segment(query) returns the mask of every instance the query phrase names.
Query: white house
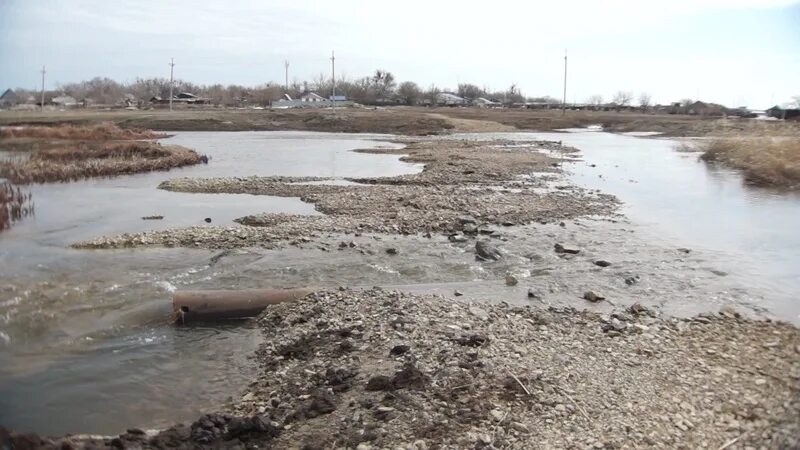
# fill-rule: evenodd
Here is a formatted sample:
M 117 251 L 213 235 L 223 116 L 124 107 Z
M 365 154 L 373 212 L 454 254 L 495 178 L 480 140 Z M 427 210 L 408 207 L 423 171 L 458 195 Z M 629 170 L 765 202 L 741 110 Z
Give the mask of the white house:
M 483 97 L 479 97 L 473 100 L 473 105 L 480 107 L 499 107 L 503 105 L 499 102 L 494 101 L 487 99 Z
M 437 95 L 437 104 L 439 105 L 454 106 L 458 106 L 465 105 L 467 100 L 452 93 L 444 92 Z
M 325 98 L 313 92 L 308 91 L 310 92 L 304 92 L 300 97 L 300 101 L 305 102 L 323 102 L 327 101 Z

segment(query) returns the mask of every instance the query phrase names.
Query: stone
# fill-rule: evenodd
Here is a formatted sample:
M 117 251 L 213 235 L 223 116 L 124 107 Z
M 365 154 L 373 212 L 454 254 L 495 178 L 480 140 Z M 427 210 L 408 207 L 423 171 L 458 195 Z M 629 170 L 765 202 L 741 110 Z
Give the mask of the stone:
M 518 284 L 518 279 L 514 276 L 515 275 L 507 274 L 505 278 L 505 282 L 507 286 L 514 286 Z
M 606 299 L 606 298 L 592 291 L 586 291 L 583 295 L 583 299 L 594 303 L 599 302 Z
M 461 291 L 457 290 L 454 291 L 454 296 L 461 296 L 464 294 Z
M 469 312 L 473 315 L 482 320 L 488 320 L 489 316 L 487 312 L 483 309 L 479 307 L 475 306 L 470 306 L 469 308 Z
M 625 284 L 630 286 L 635 284 L 639 281 L 640 277 L 638 275 L 636 276 L 632 276 L 625 278 Z
M 499 408 L 495 408 L 490 411 L 490 414 L 492 418 L 496 421 L 502 421 L 505 416 L 505 413 L 501 410 Z
M 605 260 L 598 260 L 594 262 L 594 264 L 600 267 L 607 267 L 611 265 L 611 263 Z
M 395 356 L 397 356 L 402 355 L 406 353 L 410 350 L 410 346 L 405 344 L 401 344 L 394 346 L 390 351 L 390 355 Z
M 727 305 L 722 307 L 719 311 L 720 315 L 731 318 L 739 318 L 741 314 L 732 307 Z
M 649 309 L 641 305 L 641 304 L 637 302 L 633 304 L 628 308 L 629 312 L 634 315 L 650 315 L 651 313 Z
M 529 433 L 530 431 L 528 427 L 524 424 L 520 422 L 511 422 L 510 427 L 511 425 L 511 428 L 520 433 Z
M 527 292 L 527 297 L 532 300 L 542 300 L 543 297 L 540 292 L 539 292 L 533 288 L 529 288 Z
M 486 241 L 477 241 L 475 247 L 476 255 L 476 259 L 487 261 L 492 260 L 499 260 L 502 256 L 499 250 Z
M 387 254 L 391 255 L 395 255 L 399 254 L 399 250 L 395 248 L 387 248 L 386 251 Z
M 211 223 L 212 221 L 213 220 L 209 217 L 208 217 L 203 220 L 207 223 Z
M 561 254 L 576 254 L 580 253 L 580 250 L 578 249 L 566 247 L 559 243 L 555 243 L 554 248 L 555 252 Z
M 685 254 L 689 254 L 691 251 L 691 249 L 685 248 L 678 248 L 677 251 Z

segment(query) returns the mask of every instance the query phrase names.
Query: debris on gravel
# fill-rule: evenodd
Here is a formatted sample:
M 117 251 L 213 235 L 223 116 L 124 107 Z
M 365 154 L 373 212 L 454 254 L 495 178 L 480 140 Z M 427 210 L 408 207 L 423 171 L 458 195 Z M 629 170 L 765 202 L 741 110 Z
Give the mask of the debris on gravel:
M 11 435 L 12 442 L 35 438 L 39 444 L 57 445 L 174 448 L 217 447 L 314 448 L 679 448 L 719 448 L 735 439 L 740 448 L 796 448 L 800 434 L 800 329 L 784 323 L 752 320 L 721 314 L 709 314 L 692 319 L 658 318 L 636 304 L 609 317 L 570 308 L 542 308 L 467 302 L 436 296 L 411 295 L 376 288 L 368 291 L 317 292 L 301 300 L 271 306 L 258 320 L 265 339 L 256 356 L 263 370 L 228 412 L 203 416 L 196 422 L 153 433 L 128 432 L 118 437 L 99 439 L 71 437 L 53 440 L 27 435 Z

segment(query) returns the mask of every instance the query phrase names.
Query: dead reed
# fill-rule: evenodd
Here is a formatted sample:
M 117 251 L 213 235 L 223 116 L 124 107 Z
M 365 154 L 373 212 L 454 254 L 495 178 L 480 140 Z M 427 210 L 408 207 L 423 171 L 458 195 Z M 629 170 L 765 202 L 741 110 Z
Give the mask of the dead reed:
M 794 189 L 800 189 L 800 138 L 791 136 L 765 136 L 739 135 L 713 138 L 709 140 L 698 144 L 703 152 L 700 158 L 707 162 L 722 163 L 741 171 L 748 183 L 755 185 Z
M 208 162 L 207 157 L 187 148 L 176 146 L 165 146 L 150 142 L 133 142 L 131 143 L 106 143 L 96 147 L 60 149 L 49 150 L 33 153 L 30 157 L 0 162 L 0 176 L 18 184 L 70 181 L 86 178 L 112 176 L 162 170 Z
M 58 140 L 79 140 L 90 141 L 113 140 L 133 140 L 156 139 L 168 136 L 162 133 L 156 133 L 150 130 L 136 129 L 123 129 L 109 122 L 91 125 L 82 125 L 62 124 L 54 126 L 20 126 L 0 127 L 0 139 L 11 139 L 28 138 Z
M 12 223 L 33 214 L 34 210 L 34 206 L 32 202 L 32 195 L 29 193 L 24 193 L 19 187 L 15 187 L 6 180 L 0 180 L 0 232 L 11 227 Z

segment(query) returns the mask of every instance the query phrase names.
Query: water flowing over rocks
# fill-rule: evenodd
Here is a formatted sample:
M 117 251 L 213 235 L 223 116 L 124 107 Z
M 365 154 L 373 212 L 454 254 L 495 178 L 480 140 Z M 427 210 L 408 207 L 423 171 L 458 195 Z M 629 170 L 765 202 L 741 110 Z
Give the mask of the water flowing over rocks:
M 690 319 L 660 318 L 638 304 L 608 316 L 566 308 L 543 308 L 484 303 L 476 304 L 438 297 L 405 294 L 375 288 L 368 291 L 317 292 L 301 300 L 271 307 L 257 320 L 266 338 L 256 356 L 263 372 L 224 413 L 206 415 L 190 425 L 180 425 L 158 432 L 130 431 L 114 438 L 69 437 L 53 440 L 36 436 L 13 435 L 14 442 L 35 441 L 40 445 L 58 446 L 65 442 L 75 446 L 178 448 L 260 447 L 265 448 L 624 448 L 628 447 L 687 448 L 719 448 L 734 440 L 740 447 L 793 448 L 799 444 L 800 420 L 800 331 L 791 325 L 766 321 L 753 321 L 728 314 L 708 314 Z

